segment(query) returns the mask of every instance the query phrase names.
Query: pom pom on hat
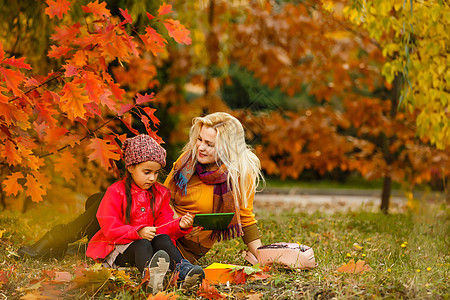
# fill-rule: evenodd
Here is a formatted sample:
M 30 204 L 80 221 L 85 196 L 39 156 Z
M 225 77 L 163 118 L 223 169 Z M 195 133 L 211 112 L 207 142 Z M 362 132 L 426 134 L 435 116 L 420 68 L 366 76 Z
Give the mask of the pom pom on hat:
M 131 165 L 136 164 L 147 161 L 153 161 L 159 163 L 163 168 L 166 164 L 166 150 L 161 146 L 150 136 L 145 134 L 142 134 L 131 138 L 127 138 L 124 143 L 122 148 L 124 153 L 124 159 L 126 168 Z

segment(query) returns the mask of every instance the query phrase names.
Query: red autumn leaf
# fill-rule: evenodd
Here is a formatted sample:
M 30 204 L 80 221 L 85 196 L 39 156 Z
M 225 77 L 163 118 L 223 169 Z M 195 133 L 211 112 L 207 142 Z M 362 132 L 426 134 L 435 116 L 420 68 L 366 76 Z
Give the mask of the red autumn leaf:
M 6 176 L 6 178 L 2 183 L 3 187 L 4 186 L 3 190 L 4 190 L 7 196 L 12 195 L 16 196 L 19 191 L 23 190 L 23 186 L 18 183 L 18 180 L 24 178 L 23 174 L 20 172 L 15 172 L 8 176 Z
M 30 77 L 26 79 L 25 82 L 24 86 L 27 87 L 37 86 L 41 85 L 41 81 L 40 83 L 36 78 Z
M 63 89 L 64 95 L 60 99 L 60 106 L 62 110 L 68 114 L 68 118 L 72 120 L 78 117 L 83 118 L 86 111 L 83 104 L 89 103 L 90 99 L 84 94 L 84 89 L 75 84 L 71 82 L 65 84 Z
M 197 296 L 202 297 L 204 297 L 208 299 L 226 299 L 226 297 L 220 294 L 218 290 L 212 285 L 209 284 L 208 280 L 204 279 L 197 292 Z
M 127 115 L 129 116 L 126 118 L 122 118 L 121 120 L 126 127 L 133 133 L 136 135 L 140 134 L 139 133 L 136 129 L 133 128 L 131 124 L 131 119 L 132 121 L 131 115 Z
M 145 95 L 141 95 L 140 93 L 137 93 L 136 102 L 138 104 L 142 104 L 154 100 L 154 93 L 152 92 L 149 96 L 146 92 Z
M 115 83 L 112 81 L 108 81 L 108 84 L 113 95 L 116 100 L 122 100 L 122 96 L 126 93 L 125 92 L 122 88 L 121 89 L 119 84 Z
M 63 26 L 55 29 L 55 33 L 51 35 L 51 39 L 55 41 L 59 41 L 61 43 L 72 42 L 76 37 L 80 31 L 80 27 L 81 27 L 80 23 L 76 23 L 76 24 L 69 26 Z
M 5 52 L 4 52 L 2 43 L 0 41 L 0 61 L 2 61 L 4 57 Z
M 49 51 L 47 55 L 48 57 L 59 58 L 66 55 L 66 54 L 72 49 L 66 46 L 57 46 L 53 45 L 49 47 L 52 49 Z
M 116 153 L 121 150 L 117 145 L 113 145 L 108 141 L 103 140 L 95 137 L 87 147 L 89 149 L 94 150 L 88 157 L 90 161 L 95 160 L 99 162 L 102 167 L 108 170 L 111 166 L 110 160 L 116 160 L 116 161 L 120 159 L 120 154 Z
M 24 63 L 25 57 L 24 57 L 17 59 L 14 57 L 6 59 L 0 62 L 3 64 L 6 64 L 20 68 L 29 69 L 29 70 L 33 68 L 28 64 Z
M 122 16 L 124 17 L 125 21 L 129 23 L 130 24 L 132 24 L 132 19 L 130 15 L 129 14 L 127 9 L 123 10 L 124 9 L 119 8 L 119 10 Z
M 22 93 L 19 89 L 18 87 L 22 82 L 25 78 L 25 77 L 21 72 L 4 68 L 0 68 L 0 73 L 2 74 L 8 88 L 13 91 L 14 95 L 19 97 Z
M 160 124 L 160 120 L 155 116 L 154 115 L 155 111 L 156 113 L 156 109 L 153 109 L 148 107 L 144 107 L 143 109 L 145 112 L 150 118 L 155 126 L 158 126 Z
M 155 56 L 164 51 L 165 47 L 165 43 L 167 42 L 160 34 L 156 32 L 156 30 L 150 27 L 146 27 L 146 34 L 144 35 L 140 35 L 141 39 L 144 43 L 146 46 L 147 50 L 150 50 L 153 54 Z
M 66 70 L 64 74 L 65 77 L 70 77 L 76 75 L 78 75 L 78 69 L 70 64 L 62 66 L 66 69 Z
M 120 116 L 124 114 L 134 107 L 134 105 L 132 104 L 122 104 L 120 108 L 118 113 L 119 115 Z
M 106 10 L 106 2 L 104 2 L 98 3 L 98 0 L 97 0 L 94 2 L 89 3 L 87 6 L 82 6 L 83 11 L 87 13 L 92 13 L 97 16 L 100 17 L 104 16 L 107 17 L 111 17 L 110 12 L 107 8 Z
M 45 190 L 44 190 L 39 182 L 32 176 L 27 174 L 25 186 L 27 187 L 26 194 L 28 196 L 30 196 L 32 201 L 35 202 L 41 202 L 42 200 L 42 196 L 46 194 Z
M 234 274 L 233 283 L 240 284 L 244 284 L 246 281 L 246 275 L 243 270 L 238 270 L 234 272 Z
M 172 6 L 173 5 L 167 4 L 162 4 L 158 10 L 158 12 L 159 16 L 167 14 L 173 12 L 172 10 L 171 12 Z
M 155 19 L 154 18 L 154 16 L 147 12 L 146 13 L 146 14 L 149 20 Z
M 169 35 L 170 36 L 175 39 L 175 41 L 179 43 L 183 43 L 187 45 L 191 44 L 192 41 L 190 37 L 189 38 L 190 31 L 185 28 L 178 20 L 168 19 L 164 20 L 164 24 L 168 31 Z
M 56 16 L 60 19 L 62 19 L 63 15 L 69 11 L 71 5 L 70 1 L 66 0 L 46 0 L 46 2 L 49 7 L 45 8 L 45 13 L 52 19 L 55 15 Z

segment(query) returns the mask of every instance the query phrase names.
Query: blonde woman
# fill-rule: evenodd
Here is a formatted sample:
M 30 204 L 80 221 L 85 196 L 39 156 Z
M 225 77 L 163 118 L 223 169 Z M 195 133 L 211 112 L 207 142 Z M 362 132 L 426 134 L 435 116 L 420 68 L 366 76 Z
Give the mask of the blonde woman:
M 217 240 L 241 237 L 251 253 L 256 257 L 256 250 L 261 244 L 260 235 L 253 210 L 253 201 L 256 188 L 260 180 L 264 180 L 260 170 L 260 161 L 245 142 L 244 130 L 240 122 L 228 113 L 218 112 L 202 117 L 194 118 L 190 133 L 190 140 L 183 149 L 183 153 L 174 164 L 173 168 L 166 179 L 165 184 L 171 191 L 171 203 L 176 214 L 181 217 L 186 214 L 213 213 L 231 212 L 235 214 L 228 228 L 222 231 L 205 231 L 196 226 L 191 233 L 177 240 L 177 247 L 185 258 L 193 262 L 205 255 Z

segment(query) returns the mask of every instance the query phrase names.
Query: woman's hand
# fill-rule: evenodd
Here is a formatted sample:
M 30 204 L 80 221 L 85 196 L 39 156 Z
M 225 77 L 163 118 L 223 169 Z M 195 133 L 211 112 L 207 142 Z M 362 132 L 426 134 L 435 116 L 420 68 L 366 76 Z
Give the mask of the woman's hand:
M 155 237 L 156 233 L 156 227 L 153 227 L 147 226 L 142 228 L 137 232 L 140 237 L 144 239 L 146 239 L 150 241 Z
M 182 216 L 180 220 L 179 225 L 181 229 L 186 229 L 190 228 L 193 224 L 194 218 L 194 216 L 189 213 L 188 213 L 183 216 Z
M 184 236 L 187 238 L 192 238 L 198 236 L 199 234 L 203 229 L 203 227 L 194 227 L 192 231 Z

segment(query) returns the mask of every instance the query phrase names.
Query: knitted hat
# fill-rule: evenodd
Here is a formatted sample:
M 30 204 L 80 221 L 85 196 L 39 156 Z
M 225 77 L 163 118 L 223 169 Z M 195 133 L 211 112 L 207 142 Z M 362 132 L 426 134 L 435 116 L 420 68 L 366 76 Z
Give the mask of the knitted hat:
M 131 138 L 127 138 L 123 144 L 122 148 L 124 153 L 124 159 L 126 168 L 131 165 L 136 164 L 147 161 L 153 161 L 161 164 L 163 168 L 166 164 L 166 150 L 161 146 L 150 136 L 145 134 L 142 134 Z

